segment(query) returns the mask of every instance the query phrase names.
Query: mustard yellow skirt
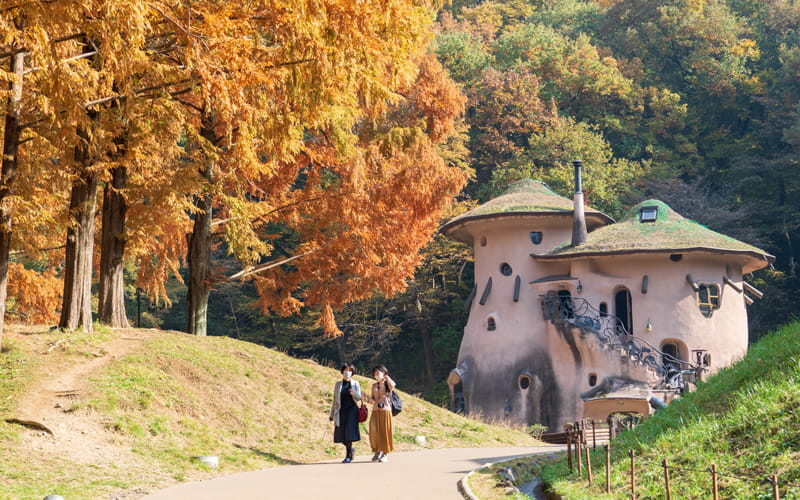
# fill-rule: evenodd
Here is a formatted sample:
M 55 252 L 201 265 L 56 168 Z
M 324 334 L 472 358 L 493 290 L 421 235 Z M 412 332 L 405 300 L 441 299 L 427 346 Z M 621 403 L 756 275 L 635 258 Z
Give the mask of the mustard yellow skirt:
M 373 408 L 370 418 L 369 427 L 369 438 L 372 451 L 377 452 L 390 453 L 393 449 L 393 436 L 392 415 L 390 409 Z

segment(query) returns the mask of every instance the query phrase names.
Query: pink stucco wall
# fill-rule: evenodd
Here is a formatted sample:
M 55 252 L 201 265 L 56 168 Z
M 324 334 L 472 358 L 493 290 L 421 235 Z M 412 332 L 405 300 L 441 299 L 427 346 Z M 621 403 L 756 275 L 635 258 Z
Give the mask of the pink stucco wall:
M 572 218 L 561 216 L 537 217 L 529 215 L 525 217 L 474 221 L 466 224 L 463 230 L 471 234 L 474 242 L 476 291 L 459 353 L 458 366 L 468 411 L 488 419 L 501 419 L 520 424 L 542 423 L 554 430 L 581 416 L 582 394 L 591 389 L 590 374 L 595 376 L 595 386 L 610 378 L 641 382 L 656 390 L 660 380 L 652 370 L 634 364 L 617 352 L 604 350 L 593 335 L 582 335 L 577 328 L 565 335 L 543 318 L 539 297 L 549 291 L 568 290 L 573 297 L 585 299 L 596 308 L 603 302 L 607 303 L 609 313 L 614 314 L 614 294 L 621 286 L 630 289 L 633 333 L 659 349 L 665 341 L 678 342 L 684 360 L 691 356 L 691 349 L 705 349 L 711 356 L 710 373 L 728 365 L 743 355 L 747 348 L 747 316 L 743 296 L 722 281 L 725 275 L 740 287 L 743 257 L 699 251 L 685 253 L 679 262 L 670 261 L 669 253 L 630 255 L 611 255 L 582 259 L 537 261 L 531 253 L 544 253 L 570 240 Z M 717 284 L 720 290 L 720 307 L 709 319 L 702 315 L 697 304 L 697 295 L 685 278 L 688 273 L 698 283 Z M 578 279 L 531 283 L 545 276 L 567 275 Z M 543 239 L 540 245 L 531 244 L 530 231 L 542 231 Z M 490 277 L 492 281 L 491 290 L 483 306 L 479 302 Z M 519 301 L 513 301 L 516 276 L 520 278 Z M 509 277 L 500 273 L 503 262 L 513 269 Z M 496 329 L 490 332 L 487 327 L 490 316 L 496 322 Z M 520 387 L 520 376 L 529 378 L 530 386 Z M 647 275 L 647 293 L 642 293 L 642 280 Z M 582 291 L 576 290 L 580 279 Z M 652 331 L 645 329 L 649 321 Z

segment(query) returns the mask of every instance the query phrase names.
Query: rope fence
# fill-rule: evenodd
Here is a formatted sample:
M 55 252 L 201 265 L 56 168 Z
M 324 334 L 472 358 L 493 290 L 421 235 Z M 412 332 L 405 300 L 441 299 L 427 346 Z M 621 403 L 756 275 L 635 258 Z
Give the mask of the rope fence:
M 626 453 L 629 460 L 627 483 L 625 487 L 629 492 L 631 500 L 637 500 L 637 468 L 650 467 L 663 469 L 663 486 L 666 500 L 671 500 L 673 488 L 678 482 L 678 473 L 707 474 L 709 488 L 712 500 L 719 500 L 720 478 L 770 485 L 772 500 L 780 500 L 781 488 L 800 488 L 800 484 L 786 482 L 780 483 L 778 474 L 763 476 L 723 473 L 718 470 L 716 463 L 711 463 L 708 467 L 699 469 L 690 467 L 670 465 L 666 458 L 656 461 L 636 456 L 634 450 L 630 449 Z M 606 494 L 612 493 L 611 474 L 611 440 L 615 437 L 616 431 L 614 421 L 598 422 L 585 420 L 569 424 L 565 428 L 567 439 L 567 461 L 570 472 L 586 478 L 590 485 L 596 481 L 593 469 L 591 450 L 598 447 L 598 424 L 604 427 L 608 425 L 608 431 L 600 434 L 606 438 L 600 441 L 605 453 L 604 474 L 605 478 L 604 485 Z

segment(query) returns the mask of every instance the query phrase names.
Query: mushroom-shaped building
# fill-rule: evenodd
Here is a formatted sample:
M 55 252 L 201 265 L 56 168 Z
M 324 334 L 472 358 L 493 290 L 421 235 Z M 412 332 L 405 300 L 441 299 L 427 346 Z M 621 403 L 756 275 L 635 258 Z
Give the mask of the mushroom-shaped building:
M 635 206 L 618 224 L 597 210 L 583 206 L 579 176 L 575 202 L 557 195 L 540 182 L 528 180 L 513 184 L 500 196 L 450 221 L 441 229 L 446 235 L 474 246 L 476 287 L 469 301 L 470 312 L 456 366 L 448 379 L 454 408 L 489 419 L 503 419 L 516 424 L 543 424 L 553 431 L 583 416 L 599 416 L 591 408 L 610 413 L 627 410 L 626 401 L 646 401 L 655 395 L 667 400 L 695 377 L 725 367 L 746 353 L 748 333 L 745 305 L 760 293 L 743 281 L 743 275 L 768 265 L 775 258 L 763 251 L 683 218 L 662 202 L 653 199 Z M 583 236 L 574 228 L 585 227 Z

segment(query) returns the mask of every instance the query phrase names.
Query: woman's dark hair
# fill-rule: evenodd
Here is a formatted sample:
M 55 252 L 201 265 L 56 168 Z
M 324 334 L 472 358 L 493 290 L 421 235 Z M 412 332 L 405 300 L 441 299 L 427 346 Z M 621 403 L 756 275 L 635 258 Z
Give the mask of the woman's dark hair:
M 340 373 L 342 373 L 347 369 L 348 369 L 353 372 L 354 375 L 356 373 L 354 365 L 351 363 L 343 363 L 340 369 Z
M 388 369 L 383 365 L 377 365 L 373 367 L 372 372 L 373 374 L 375 371 L 379 371 L 383 373 L 384 375 L 388 375 Z

